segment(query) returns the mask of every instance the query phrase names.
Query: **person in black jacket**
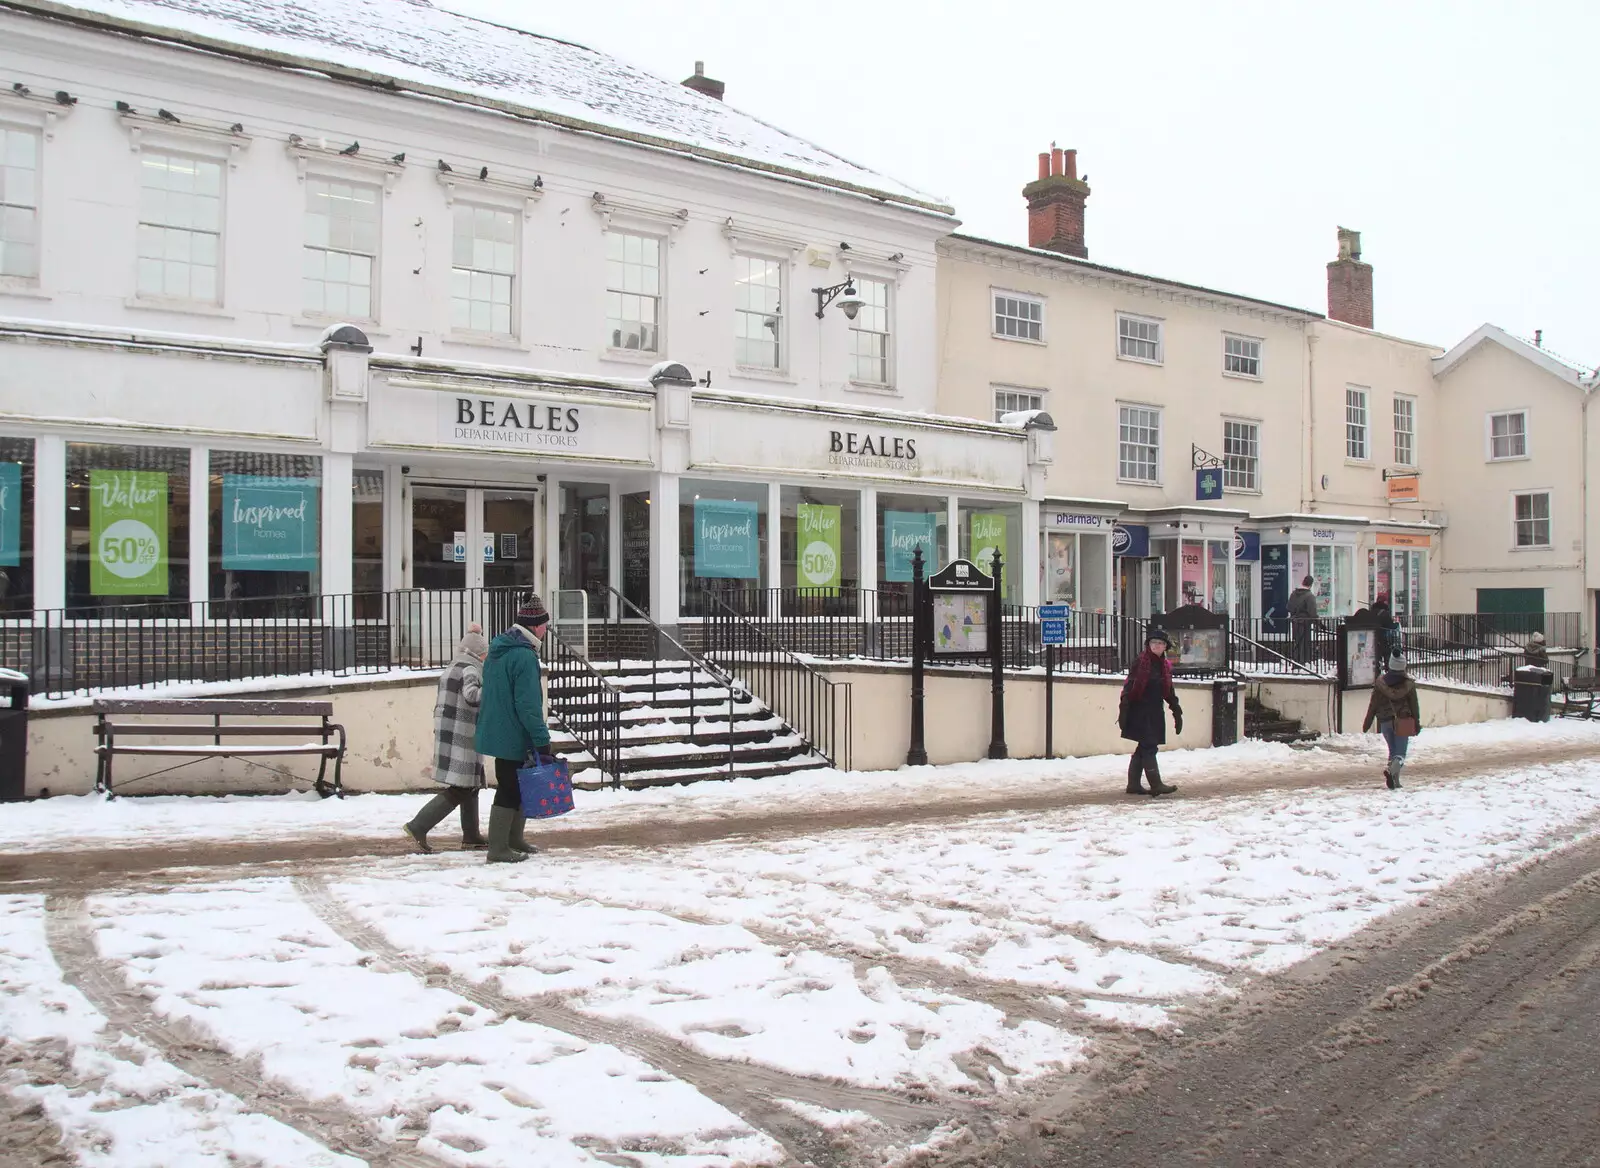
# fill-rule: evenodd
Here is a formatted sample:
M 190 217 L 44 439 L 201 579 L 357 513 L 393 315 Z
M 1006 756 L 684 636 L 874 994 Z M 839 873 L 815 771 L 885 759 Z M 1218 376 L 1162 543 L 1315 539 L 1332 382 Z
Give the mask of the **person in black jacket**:
M 1377 659 L 1381 662 L 1386 662 L 1393 656 L 1402 654 L 1401 630 L 1397 621 L 1393 614 L 1388 594 L 1379 594 L 1374 600 L 1369 610 L 1378 621 Z
M 1304 663 L 1311 660 L 1312 631 L 1319 614 L 1313 576 L 1308 575 L 1303 578 L 1302 585 L 1291 594 L 1287 609 L 1291 622 L 1293 655 L 1295 660 Z
M 1168 635 L 1157 625 L 1148 630 L 1145 649 L 1130 670 L 1121 692 L 1119 723 L 1122 737 L 1138 744 L 1129 762 L 1127 794 L 1145 794 L 1140 776 L 1149 777 L 1149 795 L 1156 796 L 1175 792 L 1178 787 L 1162 782 L 1157 759 L 1159 746 L 1165 742 L 1166 729 L 1163 702 L 1171 707 L 1175 733 L 1181 733 L 1183 724 L 1182 710 L 1173 686 L 1171 664 L 1167 657 Z

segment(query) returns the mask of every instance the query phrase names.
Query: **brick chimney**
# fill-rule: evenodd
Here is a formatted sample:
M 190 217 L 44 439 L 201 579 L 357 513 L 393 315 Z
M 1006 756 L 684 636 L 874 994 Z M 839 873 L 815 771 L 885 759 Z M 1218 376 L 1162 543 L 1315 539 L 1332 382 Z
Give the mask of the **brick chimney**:
M 1080 258 L 1088 257 L 1085 242 L 1085 204 L 1091 188 L 1077 176 L 1076 150 L 1061 150 L 1053 146 L 1049 152 L 1039 153 L 1039 177 L 1022 188 L 1028 207 L 1029 246 L 1058 252 Z
M 1338 259 L 1327 264 L 1327 314 L 1332 319 L 1369 329 L 1374 328 L 1372 265 L 1361 262 L 1360 232 L 1339 227 L 1337 231 L 1338 245 Z
M 714 99 L 719 101 L 723 100 L 726 87 L 724 82 L 713 79 L 705 75 L 703 61 L 696 61 L 694 75 L 682 82 L 683 85 Z

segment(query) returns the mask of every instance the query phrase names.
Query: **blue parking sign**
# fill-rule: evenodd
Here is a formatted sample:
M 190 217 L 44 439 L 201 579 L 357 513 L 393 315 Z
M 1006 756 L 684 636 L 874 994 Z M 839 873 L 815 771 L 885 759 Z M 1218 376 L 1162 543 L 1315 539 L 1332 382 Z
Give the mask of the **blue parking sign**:
M 1041 636 L 1043 645 L 1063 645 L 1067 643 L 1067 627 L 1070 616 L 1070 606 L 1062 604 L 1040 606 L 1039 611 L 1041 626 Z

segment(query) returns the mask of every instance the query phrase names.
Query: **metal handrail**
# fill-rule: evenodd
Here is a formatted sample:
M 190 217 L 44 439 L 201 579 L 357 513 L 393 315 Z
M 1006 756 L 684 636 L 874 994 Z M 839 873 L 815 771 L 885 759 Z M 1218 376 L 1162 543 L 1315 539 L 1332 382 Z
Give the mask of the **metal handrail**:
M 1237 631 L 1230 626 L 1230 640 L 1236 645 L 1246 647 L 1251 650 L 1252 658 L 1257 654 L 1265 654 L 1290 667 L 1288 672 L 1302 674 L 1320 681 L 1329 680 L 1325 675 L 1307 665 Z M 1242 673 L 1236 662 L 1232 672 L 1237 674 Z
M 592 756 L 603 776 L 609 776 L 613 789 L 621 786 L 621 748 L 622 700 L 620 691 L 585 656 L 580 656 L 553 631 L 549 639 L 555 659 L 549 687 L 551 713 L 557 717 L 566 731 Z M 579 688 L 570 681 L 581 678 L 588 692 L 582 697 L 573 694 L 569 703 L 565 690 Z
M 780 661 L 785 673 L 797 673 L 811 682 L 812 693 L 799 704 L 810 708 L 804 714 L 792 709 L 781 709 L 776 698 L 768 697 L 768 706 L 785 719 L 786 724 L 799 732 L 806 745 L 831 765 L 849 769 L 852 751 L 852 689 L 848 683 L 836 683 L 823 675 L 773 638 L 758 624 L 739 613 L 708 589 L 703 595 L 707 608 L 707 628 L 712 637 L 721 625 L 733 626 L 757 643 L 768 655 L 767 662 Z M 836 740 L 839 690 L 844 694 L 843 747 L 841 751 Z M 823 725 L 827 727 L 826 744 L 818 727 Z M 820 702 L 815 699 L 819 691 L 824 695 Z M 756 688 L 747 684 L 746 688 L 756 693 Z

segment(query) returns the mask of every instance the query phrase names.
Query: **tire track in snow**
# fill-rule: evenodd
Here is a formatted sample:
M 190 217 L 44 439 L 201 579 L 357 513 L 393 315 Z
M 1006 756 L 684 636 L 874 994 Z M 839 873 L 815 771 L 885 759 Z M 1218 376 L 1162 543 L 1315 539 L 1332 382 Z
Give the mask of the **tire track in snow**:
M 446 1163 L 400 1141 L 396 1144 L 385 1143 L 365 1120 L 325 1100 L 312 1100 L 280 1091 L 265 1072 L 258 1058 L 239 1058 L 221 1049 L 199 1028 L 185 1021 L 168 1021 L 155 1013 L 146 994 L 129 986 L 113 963 L 100 956 L 95 942 L 93 923 L 82 896 L 56 894 L 47 898 L 45 924 L 49 946 L 67 984 L 78 990 L 106 1018 L 108 1027 L 118 1029 L 153 1046 L 165 1060 L 201 1082 L 237 1098 L 245 1109 L 264 1115 L 339 1153 L 364 1159 L 373 1168 L 447 1168 Z
M 711 1058 L 670 1037 L 576 1011 L 557 996 L 513 997 L 449 972 L 442 967 L 406 953 L 340 903 L 322 876 L 302 874 L 292 877 L 293 887 L 322 922 L 348 943 L 414 975 L 428 985 L 443 988 L 487 1010 L 563 1032 L 586 1041 L 617 1047 L 686 1083 L 779 1143 L 798 1164 L 846 1166 L 855 1160 L 848 1150 L 838 1147 L 833 1134 L 782 1104 L 783 1099 L 833 1111 L 866 1113 L 898 1134 L 913 1133 L 922 1138 L 954 1118 L 976 1121 L 978 1108 L 945 1100 L 923 1102 L 902 1094 L 789 1074 L 771 1068 Z

